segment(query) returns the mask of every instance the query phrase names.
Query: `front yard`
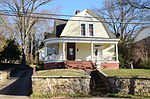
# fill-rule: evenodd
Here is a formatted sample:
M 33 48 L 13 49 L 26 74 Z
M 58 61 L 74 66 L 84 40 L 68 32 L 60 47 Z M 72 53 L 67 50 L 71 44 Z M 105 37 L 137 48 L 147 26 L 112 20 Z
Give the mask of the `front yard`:
M 121 77 L 119 76 L 124 77 L 150 77 L 150 69 L 102 69 L 101 71 L 105 73 L 106 75 L 111 76 L 118 76 Z
M 60 77 L 65 76 L 81 76 L 82 77 L 87 76 L 87 72 L 86 74 L 83 70 L 69 69 L 53 69 L 51 70 L 45 70 L 39 71 L 34 75 L 37 76 L 62 76 Z

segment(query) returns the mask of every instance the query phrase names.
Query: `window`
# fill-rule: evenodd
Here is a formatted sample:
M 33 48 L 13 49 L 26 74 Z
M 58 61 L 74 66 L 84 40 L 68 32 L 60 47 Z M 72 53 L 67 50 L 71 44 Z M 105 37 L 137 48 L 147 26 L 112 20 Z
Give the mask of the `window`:
M 69 48 L 69 55 L 73 55 L 74 51 L 73 48 Z
M 85 36 L 85 24 L 81 24 L 81 35 L 84 36 Z
M 146 44 L 148 40 L 147 39 L 146 37 L 144 40 L 145 45 Z
M 89 24 L 89 35 L 92 36 L 93 36 L 93 24 Z
M 56 48 L 47 47 L 47 55 L 58 54 L 58 49 Z

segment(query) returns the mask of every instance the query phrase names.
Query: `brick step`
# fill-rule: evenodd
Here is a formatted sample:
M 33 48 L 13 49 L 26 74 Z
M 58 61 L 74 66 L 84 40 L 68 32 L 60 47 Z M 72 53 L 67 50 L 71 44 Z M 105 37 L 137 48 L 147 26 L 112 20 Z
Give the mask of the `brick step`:
M 71 69 L 77 69 L 90 70 L 94 69 L 96 68 L 92 66 L 94 65 L 92 62 L 88 61 L 66 61 L 64 62 L 66 66 L 66 68 Z
M 78 67 L 91 67 L 93 65 L 91 64 L 81 64 L 83 65 L 79 64 L 66 64 L 68 65 Z
M 92 63 L 89 61 L 64 61 L 67 63 L 76 63 L 74 64 L 79 63 L 80 65 L 80 63 L 84 64 L 88 63 Z

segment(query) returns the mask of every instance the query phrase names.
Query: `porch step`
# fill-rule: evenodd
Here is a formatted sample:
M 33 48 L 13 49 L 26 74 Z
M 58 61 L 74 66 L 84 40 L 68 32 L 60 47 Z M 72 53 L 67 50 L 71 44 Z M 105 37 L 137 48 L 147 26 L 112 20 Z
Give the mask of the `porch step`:
M 65 61 L 64 63 L 66 68 L 71 69 L 80 69 L 88 71 L 91 70 L 95 69 L 95 64 L 94 66 L 93 62 L 89 61 Z

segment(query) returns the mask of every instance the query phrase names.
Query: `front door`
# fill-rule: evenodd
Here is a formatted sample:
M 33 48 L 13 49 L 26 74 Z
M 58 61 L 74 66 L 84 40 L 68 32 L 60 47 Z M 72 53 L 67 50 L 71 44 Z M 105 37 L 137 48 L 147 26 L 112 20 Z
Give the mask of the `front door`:
M 95 45 L 95 49 L 94 52 L 97 60 L 102 59 L 102 45 Z
M 67 43 L 67 59 L 70 60 L 75 60 L 75 43 Z

